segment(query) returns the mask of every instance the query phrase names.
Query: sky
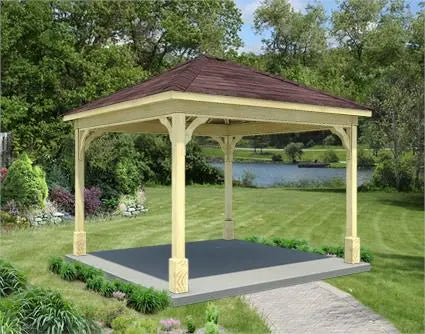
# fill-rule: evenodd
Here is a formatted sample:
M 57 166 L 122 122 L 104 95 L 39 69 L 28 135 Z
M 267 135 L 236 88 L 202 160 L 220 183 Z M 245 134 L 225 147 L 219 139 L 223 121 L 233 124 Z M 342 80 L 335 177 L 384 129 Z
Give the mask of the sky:
M 241 30 L 240 35 L 244 43 L 244 47 L 240 50 L 242 51 L 258 53 L 261 51 L 261 40 L 267 36 L 267 33 L 262 36 L 256 34 L 253 28 L 253 18 L 255 10 L 261 3 L 261 0 L 236 0 L 236 4 L 242 13 L 242 18 L 244 23 Z M 322 3 L 328 17 L 330 17 L 331 13 L 338 5 L 338 0 L 324 0 L 320 1 L 316 0 L 315 2 Z M 293 8 L 298 11 L 303 11 L 309 3 L 315 3 L 311 0 L 289 0 Z M 420 0 L 409 0 L 405 2 L 408 3 L 412 11 L 415 12 L 418 10 Z

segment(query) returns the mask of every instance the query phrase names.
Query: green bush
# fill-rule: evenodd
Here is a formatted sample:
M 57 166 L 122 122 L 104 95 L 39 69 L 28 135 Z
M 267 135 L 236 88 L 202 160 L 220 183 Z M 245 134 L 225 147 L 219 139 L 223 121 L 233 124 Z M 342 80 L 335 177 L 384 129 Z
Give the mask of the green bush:
M 283 161 L 282 155 L 280 154 L 273 154 L 272 157 L 272 161 L 276 162 L 280 162 Z
M 86 280 L 86 288 L 97 292 L 101 292 L 105 281 L 104 277 L 100 276 L 97 276 Z
M 324 138 L 323 143 L 325 145 L 329 146 L 338 145 L 339 140 L 338 140 L 336 136 L 332 134 L 331 134 Z
M 323 162 L 328 163 L 338 162 L 339 160 L 339 159 L 335 151 L 331 150 L 327 150 L 322 154 L 322 158 Z
M 131 194 L 135 192 L 140 186 L 141 181 L 139 167 L 135 159 L 127 158 L 122 158 L 117 164 L 115 170 L 115 175 L 119 188 L 119 192 L 126 194 Z
M 188 333 L 195 333 L 196 329 L 196 325 L 194 324 L 193 317 L 189 315 L 185 317 L 185 323 L 187 330 Z
M 26 287 L 27 281 L 23 273 L 22 273 L 15 268 L 9 263 L 0 259 L 0 297 L 4 297 L 16 292 L 22 291 Z
M 205 334 L 219 334 L 219 328 L 217 324 L 213 322 L 207 322 L 205 326 Z
M 122 302 L 121 302 L 117 304 L 119 305 L 114 304 L 114 305 L 108 307 L 107 313 L 103 320 L 106 326 L 112 328 L 112 324 L 114 320 L 124 314 L 126 310 L 125 304 Z
M 61 266 L 59 272 L 60 277 L 65 280 L 72 281 L 76 279 L 77 279 L 77 271 L 73 263 L 70 263 L 66 261 L 64 261 Z
M 21 324 L 20 323 L 19 318 L 16 317 L 9 314 L 5 312 L 0 311 L 0 333 L 3 334 L 21 334 L 22 332 Z
M 372 178 L 372 184 L 378 188 L 390 188 L 402 191 L 409 191 L 415 189 L 415 162 L 413 156 L 410 154 L 406 154 L 400 159 L 396 161 L 391 153 L 387 151 L 381 151 L 378 156 L 376 166 Z
M 2 203 L 13 200 L 20 204 L 22 207 L 30 207 L 35 206 L 44 207 L 48 192 L 45 174 L 40 167 L 32 165 L 32 162 L 24 152 L 19 158 L 13 162 L 9 169 L 6 177 L 3 182 L 2 189 Z
M 295 164 L 296 160 L 301 158 L 303 154 L 303 147 L 304 147 L 303 143 L 299 142 L 300 143 L 295 143 L 291 142 L 293 143 L 289 143 L 284 149 L 285 152 L 290 159 L 291 159 Z
M 133 290 L 131 294 L 128 296 L 127 305 L 132 308 L 140 312 L 147 314 L 151 314 L 159 311 L 164 309 L 168 306 L 170 302 L 169 297 L 167 292 L 163 291 L 157 291 L 151 288 L 139 287 Z
M 103 277 L 103 273 L 102 270 L 94 268 L 84 264 L 78 262 L 74 264 L 77 272 L 77 279 L 83 282 L 85 282 L 89 279 L 91 279 L 95 277 Z
M 38 288 L 34 288 L 23 293 L 18 297 L 19 313 L 22 319 L 28 332 L 35 333 L 66 333 L 70 334 L 89 333 L 100 333 L 100 329 L 91 321 L 79 314 L 74 305 L 67 301 L 57 292 L 45 289 Z
M 302 239 L 285 239 L 276 237 L 272 239 L 268 239 L 263 237 L 254 236 L 250 236 L 245 239 L 247 241 L 264 244 L 265 245 L 275 246 L 284 248 L 295 249 L 302 251 L 316 253 L 324 255 L 328 254 L 337 256 L 338 257 L 344 257 L 344 247 L 340 246 L 323 246 L 318 248 L 314 248 L 309 245 L 308 242 Z M 363 262 L 371 263 L 373 259 L 373 256 L 370 251 L 362 247 L 361 246 L 360 253 L 360 257 Z
M 358 151 L 357 162 L 358 160 L 358 166 L 361 167 L 370 167 L 375 165 L 375 160 L 373 154 L 369 151 L 362 149 Z
M 56 274 L 59 274 L 61 269 L 64 262 L 64 258 L 60 257 L 53 256 L 49 258 L 49 270 Z
M 150 319 L 137 319 L 133 317 L 125 315 L 121 315 L 114 319 L 111 326 L 114 333 L 119 334 L 157 334 L 157 323 Z
M 360 252 L 361 261 L 365 262 L 370 263 L 373 261 L 373 256 L 371 252 L 368 249 L 361 247 Z
M 104 297 L 108 297 L 108 298 L 112 297 L 112 295 L 116 290 L 114 283 L 108 280 L 104 280 L 100 292 Z
M 255 175 L 252 171 L 248 170 L 244 170 L 244 171 L 241 177 L 241 184 L 246 187 L 254 187 L 255 185 L 255 180 L 256 176 Z
M 211 322 L 215 324 L 218 324 L 219 312 L 218 307 L 215 305 L 211 303 L 208 303 L 206 310 L 205 317 L 206 315 L 206 322 Z

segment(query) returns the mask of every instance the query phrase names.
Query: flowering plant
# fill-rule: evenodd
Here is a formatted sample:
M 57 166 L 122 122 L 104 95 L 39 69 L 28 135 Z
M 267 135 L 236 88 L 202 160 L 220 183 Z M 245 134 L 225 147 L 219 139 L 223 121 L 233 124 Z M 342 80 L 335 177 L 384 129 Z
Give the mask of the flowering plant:
M 180 327 L 180 321 L 175 319 L 170 318 L 170 319 L 161 320 L 160 322 L 162 330 L 167 331 L 171 331 Z

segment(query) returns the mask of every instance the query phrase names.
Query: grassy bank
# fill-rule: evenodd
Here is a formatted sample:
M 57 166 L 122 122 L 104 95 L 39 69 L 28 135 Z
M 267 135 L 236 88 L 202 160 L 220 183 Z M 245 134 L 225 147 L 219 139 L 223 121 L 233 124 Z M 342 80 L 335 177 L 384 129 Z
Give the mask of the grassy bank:
M 262 153 L 259 148 L 255 153 L 254 148 L 236 148 L 234 155 L 234 160 L 240 162 L 272 162 L 272 158 L 273 154 L 280 154 L 284 160 L 280 163 L 293 163 L 284 153 L 282 149 L 267 148 L 262 150 Z M 345 161 L 345 152 L 342 147 L 332 146 L 326 147 L 316 147 L 305 149 L 301 160 L 306 161 L 312 161 L 316 160 L 321 161 L 325 151 L 330 150 L 334 150 L 340 161 Z M 223 153 L 221 149 L 217 147 L 202 147 L 202 153 L 210 160 L 223 160 Z
M 359 232 L 363 245 L 371 250 L 375 257 L 371 272 L 329 280 L 330 283 L 348 292 L 389 320 L 401 331 L 414 333 L 423 332 L 423 240 L 423 196 L 415 194 L 374 192 L 370 193 L 359 193 Z M 234 212 L 237 238 L 244 238 L 254 234 L 268 237 L 305 238 L 313 246 L 342 244 L 344 236 L 345 194 L 341 192 L 298 191 L 278 188 L 260 189 L 235 188 Z M 26 272 L 32 284 L 59 289 L 85 312 L 102 318 L 118 303 L 86 290 L 83 284 L 76 282 L 68 283 L 47 271 L 47 258 L 51 255 L 63 255 L 71 252 L 73 226 L 68 225 L 2 234 L 2 256 Z M 110 221 L 90 221 L 87 225 L 89 251 L 170 243 L 170 187 L 155 187 L 146 189 L 149 211 L 147 215 L 136 219 L 114 219 Z M 187 191 L 187 240 L 213 239 L 221 237 L 223 213 L 223 189 L 219 186 L 188 186 Z M 238 298 L 231 298 L 217 302 L 221 312 L 222 324 L 234 333 L 263 333 L 268 331 L 261 319 Z M 198 325 L 202 324 L 206 303 L 183 307 L 171 308 L 152 317 L 156 318 L 175 317 L 183 320 L 186 314 L 192 314 Z

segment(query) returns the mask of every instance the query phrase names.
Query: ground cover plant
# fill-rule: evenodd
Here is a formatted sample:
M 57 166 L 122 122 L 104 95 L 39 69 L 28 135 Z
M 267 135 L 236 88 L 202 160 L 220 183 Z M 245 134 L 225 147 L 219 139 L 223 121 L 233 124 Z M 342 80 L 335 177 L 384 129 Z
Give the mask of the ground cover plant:
M 59 275 L 62 279 L 70 281 L 79 280 L 86 282 L 86 288 L 99 293 L 103 296 L 109 298 L 113 297 L 120 300 L 127 299 L 127 306 L 141 313 L 150 314 L 156 313 L 168 307 L 170 303 L 169 297 L 167 291 L 159 291 L 152 288 L 147 288 L 140 285 L 125 282 L 118 280 L 110 280 L 105 278 L 103 271 L 96 269 L 84 264 L 76 262 L 69 262 L 59 257 L 54 256 L 49 259 L 48 269 L 54 273 Z
M 374 255 L 371 271 L 328 280 L 332 284 L 345 291 L 390 321 L 403 333 L 414 333 L 423 332 L 423 290 L 424 266 L 423 247 L 424 241 L 423 220 L 423 194 L 387 192 L 360 192 L 358 196 L 358 231 L 362 244 Z M 311 247 L 325 245 L 339 245 L 343 243 L 345 231 L 345 191 L 323 191 L 291 190 L 279 188 L 256 189 L 234 187 L 234 205 L 235 235 L 240 240 L 255 234 L 270 238 L 284 236 L 289 239 L 300 239 L 309 240 Z M 70 224 L 31 230 L 18 230 L 2 234 L 2 256 L 23 270 L 31 284 L 50 287 L 61 291 L 65 298 L 74 302 L 81 312 L 98 320 L 105 319 L 109 313 L 121 306 L 122 302 L 114 298 L 106 298 L 87 289 L 85 284 L 78 280 L 67 282 L 46 269 L 47 260 L 52 256 L 62 256 L 72 253 L 72 238 L 74 226 Z M 169 243 L 171 238 L 171 203 L 170 188 L 159 186 L 145 188 L 149 212 L 144 216 L 131 219 L 120 217 L 111 220 L 87 219 L 87 246 L 89 251 L 123 248 Z M 186 235 L 188 241 L 222 238 L 223 186 L 199 186 L 186 187 Z M 214 302 L 220 308 L 220 324 L 230 332 L 239 333 L 267 333 L 268 331 L 260 317 L 239 298 L 227 298 Z M 144 315 L 127 308 L 125 315 L 141 320 L 150 319 L 158 324 L 159 320 L 169 318 L 184 320 L 187 315 L 191 315 L 196 328 L 204 327 L 207 302 L 193 305 L 166 309 L 153 315 Z
M 260 243 L 266 245 L 275 246 L 283 248 L 293 249 L 308 252 L 316 253 L 324 255 L 334 255 L 338 257 L 344 257 L 344 246 L 329 246 L 311 247 L 307 241 L 302 239 L 287 239 L 276 237 L 270 239 L 260 236 L 251 236 L 244 239 L 251 242 Z M 373 255 L 365 248 L 361 246 L 360 255 L 361 261 L 369 263 L 373 261 Z

